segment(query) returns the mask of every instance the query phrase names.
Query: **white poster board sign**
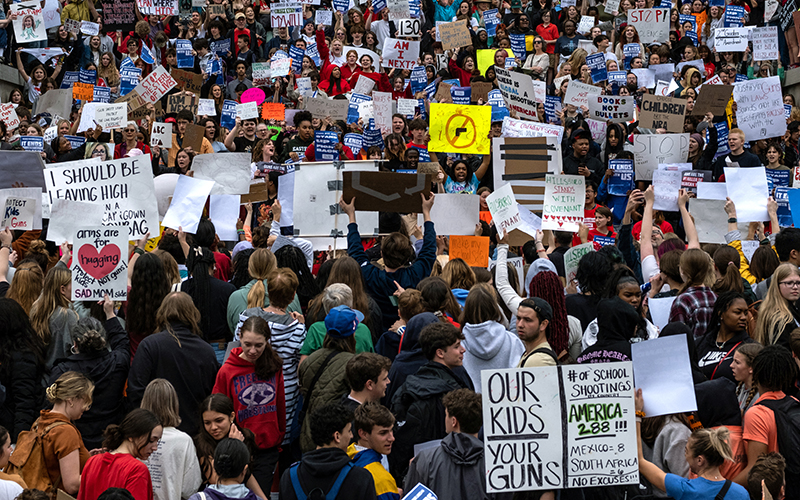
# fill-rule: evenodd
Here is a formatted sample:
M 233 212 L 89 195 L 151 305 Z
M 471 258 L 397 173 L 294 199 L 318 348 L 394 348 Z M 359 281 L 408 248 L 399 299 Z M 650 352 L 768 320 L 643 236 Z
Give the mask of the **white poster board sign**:
M 223 155 L 199 155 L 194 158 L 192 165 L 195 179 L 214 181 L 215 185 L 210 194 L 244 195 L 249 193 L 252 171 L 250 165 L 251 153 L 227 153 Z
M 632 149 L 634 156 L 636 176 L 636 180 L 652 181 L 653 173 L 657 168 L 659 164 L 672 163 L 685 163 L 688 157 L 689 145 L 689 134 L 634 134 L 634 143 Z
M 585 105 L 588 109 L 590 96 L 600 95 L 602 89 L 593 85 L 583 83 L 577 80 L 572 80 L 569 84 L 565 95 L 564 104 L 571 104 L 579 108 Z
M 542 220 L 542 230 L 549 229 L 574 232 L 578 230 L 578 224 L 583 222 L 584 216 L 585 188 L 585 177 L 574 175 L 556 175 L 548 174 L 545 178 L 545 196 Z
M 650 8 L 648 9 L 632 9 L 628 11 L 628 22 L 635 27 L 639 35 L 639 41 L 646 46 L 649 44 L 657 42 L 666 42 L 669 40 L 670 22 L 670 9 Z
M 127 253 L 128 231 L 120 227 L 95 227 L 91 228 L 79 229 L 76 233 L 74 239 L 72 264 L 72 300 L 79 301 L 98 301 L 103 300 L 105 294 L 111 299 L 117 301 L 124 301 L 127 297 Z
M 155 122 L 153 125 L 151 135 L 151 146 L 157 146 L 166 148 L 170 148 L 172 144 L 172 123 L 167 123 Z
M 73 239 L 79 228 L 84 227 L 101 227 L 103 220 L 104 212 L 102 206 L 94 203 L 55 199 L 51 207 L 47 236 L 47 240 L 60 245 L 64 242 L 73 244 Z
M 769 191 L 765 167 L 729 168 L 724 169 L 728 197 L 736 204 L 737 219 L 741 222 L 761 222 L 769 220 L 767 209 L 767 202 Z
M 180 228 L 187 233 L 192 233 L 196 232 L 203 210 L 206 201 L 214 185 L 214 182 L 181 175 L 177 181 L 170 206 L 163 219 L 162 225 L 176 230 Z
M 697 406 L 691 369 L 686 334 L 679 334 L 631 344 L 631 348 L 635 387 L 642 390 L 644 402 L 644 412 L 648 417 L 697 411 Z
M 522 224 L 522 222 L 511 184 L 507 184 L 497 189 L 491 194 L 486 199 L 494 223 L 500 234 L 504 231 L 509 232 Z
M 36 206 L 41 200 L 31 198 L 9 197 L 5 200 L 4 215 L 0 228 L 5 228 L 7 227 L 13 230 L 20 230 L 27 231 L 32 229 L 35 218 Z

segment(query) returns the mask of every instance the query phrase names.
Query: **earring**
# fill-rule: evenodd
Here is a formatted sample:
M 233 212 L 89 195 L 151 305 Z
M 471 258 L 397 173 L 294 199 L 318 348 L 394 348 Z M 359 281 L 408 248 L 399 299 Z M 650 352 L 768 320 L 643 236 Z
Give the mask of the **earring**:
M 70 347 L 70 352 L 73 354 L 78 354 L 77 350 L 75 345 L 74 345 Z

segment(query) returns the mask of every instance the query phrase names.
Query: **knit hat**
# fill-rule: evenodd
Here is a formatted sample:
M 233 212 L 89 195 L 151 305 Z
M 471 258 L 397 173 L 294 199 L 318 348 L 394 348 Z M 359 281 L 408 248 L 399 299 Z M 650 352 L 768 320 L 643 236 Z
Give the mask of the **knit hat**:
M 692 133 L 689 138 L 694 138 L 700 146 L 702 148 L 704 147 L 705 143 L 705 142 L 701 134 L 697 133 Z
M 241 241 L 236 244 L 233 249 L 231 253 L 233 258 L 241 251 L 248 249 L 252 249 L 253 247 L 251 242 L 244 240 L 246 241 Z
M 364 317 L 362 313 L 354 310 L 345 305 L 341 305 L 331 309 L 324 321 L 327 330 L 327 334 L 333 338 L 340 339 L 346 338 L 352 336 L 355 332 L 358 326 L 359 322 L 363 321 Z

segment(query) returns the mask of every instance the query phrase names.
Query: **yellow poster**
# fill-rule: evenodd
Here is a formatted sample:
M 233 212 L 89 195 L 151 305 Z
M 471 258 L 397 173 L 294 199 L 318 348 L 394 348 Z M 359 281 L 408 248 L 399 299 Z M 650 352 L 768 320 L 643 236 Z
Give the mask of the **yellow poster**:
M 494 65 L 494 55 L 500 49 L 481 49 L 477 51 L 477 63 L 478 69 L 481 75 L 485 75 L 485 73 L 489 66 Z M 515 56 L 510 48 L 502 49 L 507 52 L 508 57 L 513 59 Z
M 490 140 L 488 136 L 491 123 L 491 106 L 464 105 L 433 103 L 430 106 L 430 135 L 429 150 L 436 152 L 472 154 L 491 154 Z

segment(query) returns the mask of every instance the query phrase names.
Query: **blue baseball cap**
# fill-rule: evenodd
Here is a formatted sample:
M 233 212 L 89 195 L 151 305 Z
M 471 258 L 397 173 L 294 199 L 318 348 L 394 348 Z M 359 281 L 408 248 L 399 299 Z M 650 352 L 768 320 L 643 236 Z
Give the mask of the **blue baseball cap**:
M 326 326 L 327 334 L 334 338 L 346 338 L 352 336 L 355 332 L 360 322 L 364 320 L 364 315 L 360 312 L 352 309 L 345 305 L 340 305 L 330 310 L 324 321 Z

